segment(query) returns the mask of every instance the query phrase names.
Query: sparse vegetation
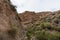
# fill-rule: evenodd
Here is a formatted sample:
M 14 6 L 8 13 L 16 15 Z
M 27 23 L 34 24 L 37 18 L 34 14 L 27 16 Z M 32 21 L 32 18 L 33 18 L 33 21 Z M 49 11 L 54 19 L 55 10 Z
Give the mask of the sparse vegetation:
M 29 33 L 30 39 L 34 36 L 35 36 L 35 39 L 38 40 L 60 40 L 60 17 L 58 13 L 56 17 L 54 14 L 53 18 L 51 15 L 51 17 L 47 16 L 43 18 L 36 24 L 34 22 L 33 27 L 29 28 L 27 31 L 27 33 Z M 46 19 L 49 18 L 49 20 Z M 31 30 L 32 28 L 32 32 Z M 31 32 L 29 32 L 29 31 L 30 31 Z M 27 35 L 27 37 L 28 37 L 28 36 Z
M 50 30 L 54 28 L 52 27 L 51 23 L 47 22 L 42 22 L 40 25 L 40 26 L 42 29 L 46 29 Z
M 28 29 L 27 34 L 28 32 L 27 36 L 29 39 L 30 40 L 34 35 L 36 39 L 37 40 L 60 40 L 60 32 L 55 31 L 43 30 L 45 29 L 39 30 L 36 28 L 38 27 L 34 28 L 38 30 L 35 30 L 31 29 L 34 31 L 33 34 L 31 30 L 30 29 L 30 33 Z M 32 28 L 33 28 L 33 27 L 32 26 Z
M 15 8 L 17 7 L 11 4 L 10 0 L 0 0 L 0 3 L 1 5 L 0 5 L 0 30 L 1 32 L 0 32 L 0 40 L 14 40 L 15 39 L 15 40 L 21 40 L 22 39 L 22 40 L 25 40 L 28 39 L 28 40 L 60 40 L 60 11 L 57 11 L 57 12 L 41 12 L 41 13 L 37 13 L 37 14 L 35 14 L 36 12 L 29 12 L 29 11 L 23 12 L 23 14 L 22 14 L 19 16 L 19 14 L 14 14 L 16 12 L 17 13 L 16 9 Z M 15 24 L 15 25 L 12 25 L 12 24 Z M 25 29 L 25 27 L 27 28 Z M 17 39 L 17 37 L 19 38 Z M 34 36 L 34 39 L 33 39 Z M 24 25 L 22 26 L 22 25 Z M 7 27 L 5 28 L 5 27 Z M 25 14 L 24 13 L 25 13 Z M 21 24 L 22 23 L 22 24 Z M 18 27 L 17 26 L 18 26 Z M 24 27 L 23 27 L 24 26 Z M 19 28 L 18 28 L 19 27 Z M 26 33 L 26 34 L 25 34 Z M 21 38 L 20 38 L 21 37 Z M 25 39 L 26 38 L 26 39 Z
M 16 11 L 16 6 L 11 3 L 10 0 L 8 0 L 9 2 L 10 7 L 15 13 Z
M 8 35 L 14 38 L 18 35 L 18 28 L 16 26 L 12 26 L 10 30 L 8 30 Z

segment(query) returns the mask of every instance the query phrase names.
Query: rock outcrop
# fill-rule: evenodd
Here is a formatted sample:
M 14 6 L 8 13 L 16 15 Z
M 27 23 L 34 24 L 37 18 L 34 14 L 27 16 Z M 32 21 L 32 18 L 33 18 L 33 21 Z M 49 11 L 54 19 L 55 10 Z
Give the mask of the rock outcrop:
M 23 34 L 23 28 L 21 24 L 21 21 L 15 9 L 15 7 L 11 4 L 10 0 L 0 0 L 0 30 L 1 31 L 0 34 L 1 36 L 0 36 L 0 40 L 22 40 L 22 39 L 25 39 L 23 38 L 24 37 L 24 34 Z M 10 36 L 8 35 L 8 30 L 11 30 L 12 27 L 17 27 L 19 31 L 18 34 L 20 34 L 20 35 L 17 35 L 17 37 L 16 38 L 10 38 Z M 2 33 L 4 33 L 2 34 Z M 3 34 L 5 34 L 3 35 Z M 12 30 L 13 31 L 13 30 Z M 2 35 L 1 34 L 2 34 Z M 5 36 L 4 36 L 5 35 Z M 4 38 L 5 38 L 5 39 Z
M 53 13 L 51 12 L 40 12 L 36 13 L 34 12 L 26 11 L 24 12 L 19 14 L 19 16 L 21 20 L 21 22 L 24 28 L 25 27 L 26 28 L 30 26 L 34 23 L 40 20 L 41 18 L 42 16 L 42 18 L 46 16 L 50 16 L 49 15 Z

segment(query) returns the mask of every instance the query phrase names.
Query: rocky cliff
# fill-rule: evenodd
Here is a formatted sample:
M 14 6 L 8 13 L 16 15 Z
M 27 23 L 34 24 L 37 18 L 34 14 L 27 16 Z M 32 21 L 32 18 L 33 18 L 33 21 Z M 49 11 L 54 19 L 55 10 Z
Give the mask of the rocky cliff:
M 1 36 L 0 36 L 0 40 L 22 40 L 24 35 L 23 33 L 23 28 L 21 24 L 21 21 L 17 13 L 14 6 L 11 4 L 10 0 L 0 0 L 0 34 Z M 17 35 L 15 38 L 14 33 L 15 33 L 16 36 L 16 33 L 15 32 L 16 32 L 16 28 L 18 29 L 19 31 L 18 31 L 18 34 L 20 34 L 20 35 Z M 13 35 L 14 37 L 10 37 L 9 35 L 11 35 L 12 36 Z M 13 29 L 15 29 L 13 30 Z M 16 27 L 16 28 L 15 28 Z M 13 33 L 14 32 L 14 33 Z

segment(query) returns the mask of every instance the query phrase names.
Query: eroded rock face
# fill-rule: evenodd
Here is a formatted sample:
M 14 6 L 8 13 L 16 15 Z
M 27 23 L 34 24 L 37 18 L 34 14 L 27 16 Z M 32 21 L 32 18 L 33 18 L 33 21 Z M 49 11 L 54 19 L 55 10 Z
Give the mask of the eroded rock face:
M 23 32 L 23 28 L 20 22 L 20 18 L 19 18 L 17 13 L 14 7 L 14 5 L 13 7 L 10 3 L 10 0 L 0 0 L 0 30 L 1 32 L 0 33 L 2 33 L 7 36 L 4 36 L 5 39 L 3 39 L 3 37 L 0 37 L 0 40 L 9 40 L 7 39 L 12 40 L 19 40 L 23 39 L 23 35 L 25 35 L 21 32 Z M 12 38 L 13 39 L 9 38 L 9 35 L 7 33 L 7 32 L 11 27 L 15 27 L 14 26 L 18 27 L 19 30 L 19 34 L 17 38 L 16 36 L 16 39 Z M 2 34 L 2 36 L 3 36 L 3 35 Z M 5 37 L 6 37 L 7 38 L 5 38 Z

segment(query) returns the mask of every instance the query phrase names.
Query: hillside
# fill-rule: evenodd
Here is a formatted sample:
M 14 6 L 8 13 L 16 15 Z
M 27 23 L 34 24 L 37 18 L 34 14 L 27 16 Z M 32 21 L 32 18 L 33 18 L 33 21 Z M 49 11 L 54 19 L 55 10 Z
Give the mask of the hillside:
M 60 40 L 60 10 L 58 11 L 52 12 L 46 11 L 48 12 L 40 12 L 36 13 L 34 12 L 26 11 L 20 14 L 18 14 L 15 8 L 16 7 L 12 5 L 10 1 L 11 0 L 0 0 L 0 40 Z
M 27 32 L 26 33 L 28 40 L 60 40 L 60 10 L 58 11 L 50 12 L 46 11 L 48 12 L 38 12 L 40 13 L 31 12 L 27 11 L 22 13 L 23 14 L 19 14 L 20 19 L 21 17 L 21 22 L 23 26 Z

